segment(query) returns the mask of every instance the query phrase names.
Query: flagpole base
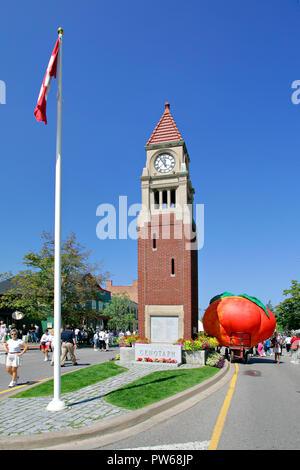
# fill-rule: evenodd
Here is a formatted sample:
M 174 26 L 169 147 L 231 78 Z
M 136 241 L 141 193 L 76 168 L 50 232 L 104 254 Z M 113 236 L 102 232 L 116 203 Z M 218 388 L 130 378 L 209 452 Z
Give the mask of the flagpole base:
M 49 411 L 60 411 L 66 408 L 67 408 L 66 404 L 62 401 L 58 399 L 54 399 L 47 405 L 46 410 Z

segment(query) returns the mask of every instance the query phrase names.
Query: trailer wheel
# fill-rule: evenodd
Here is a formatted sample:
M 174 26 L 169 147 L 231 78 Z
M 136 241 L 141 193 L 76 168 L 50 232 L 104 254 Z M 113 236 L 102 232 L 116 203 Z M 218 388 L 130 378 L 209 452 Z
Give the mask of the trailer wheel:
M 245 355 L 245 364 L 249 364 L 250 360 L 250 356 L 249 352 L 246 352 Z
M 229 357 L 229 352 L 228 348 L 225 348 L 225 359 L 227 360 L 231 359 Z

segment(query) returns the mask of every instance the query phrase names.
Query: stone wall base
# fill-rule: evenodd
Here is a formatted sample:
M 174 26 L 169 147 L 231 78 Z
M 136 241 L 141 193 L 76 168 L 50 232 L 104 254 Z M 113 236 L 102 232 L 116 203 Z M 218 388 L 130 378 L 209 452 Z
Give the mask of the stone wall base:
M 205 364 L 209 350 L 202 350 L 198 351 L 183 351 L 182 354 L 183 363 L 190 364 L 197 364 L 200 366 L 205 366 Z
M 120 347 L 120 361 L 117 362 L 120 364 L 130 363 L 135 360 L 135 348 L 133 347 Z

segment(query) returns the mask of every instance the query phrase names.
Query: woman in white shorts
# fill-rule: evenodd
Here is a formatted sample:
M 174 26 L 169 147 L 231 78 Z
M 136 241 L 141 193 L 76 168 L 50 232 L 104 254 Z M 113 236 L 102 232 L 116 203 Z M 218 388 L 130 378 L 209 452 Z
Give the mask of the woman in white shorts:
M 17 372 L 22 360 L 19 358 L 27 351 L 28 347 L 26 343 L 22 339 L 18 339 L 18 335 L 17 330 L 11 330 L 10 334 L 11 338 L 4 343 L 4 347 L 6 351 L 7 355 L 6 364 L 6 369 L 8 373 L 13 377 L 9 385 L 10 388 L 16 386 L 17 382 Z M 23 351 L 20 350 L 23 346 Z
M 109 342 L 110 336 L 108 330 L 105 330 L 105 334 L 104 339 L 106 347 L 106 351 L 109 351 Z

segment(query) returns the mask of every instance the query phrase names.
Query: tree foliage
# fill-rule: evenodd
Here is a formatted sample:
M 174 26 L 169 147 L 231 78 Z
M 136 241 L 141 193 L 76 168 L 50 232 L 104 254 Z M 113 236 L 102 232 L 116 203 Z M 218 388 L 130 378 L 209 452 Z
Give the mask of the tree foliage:
M 274 314 L 275 314 L 275 308 L 273 306 L 271 302 L 271 301 L 270 299 L 266 305 L 267 308 Z
M 296 330 L 300 328 L 300 284 L 297 280 L 293 280 L 290 288 L 283 291 L 283 296 L 290 296 L 284 300 L 278 305 L 276 307 L 276 320 L 278 324 L 282 329 L 291 330 Z
M 23 257 L 23 265 L 27 268 L 12 277 L 10 273 L 3 273 L 0 278 L 10 280 L 12 286 L 0 299 L 0 308 L 8 308 L 20 310 L 28 317 L 35 320 L 42 320 L 53 315 L 54 303 L 54 240 L 51 234 L 43 232 L 41 236 L 43 243 L 39 252 L 30 251 Z M 76 240 L 76 234 L 72 233 L 62 242 L 61 253 L 61 270 L 62 280 L 61 303 L 62 319 L 66 322 L 81 322 L 83 315 L 86 319 L 96 315 L 92 309 L 89 301 L 99 299 L 99 286 L 107 279 L 108 273 L 102 273 L 98 265 L 89 263 L 90 252 L 85 250 Z
M 113 329 L 122 330 L 125 332 L 128 328 L 132 331 L 133 326 L 135 318 L 135 316 L 130 307 L 130 305 L 132 302 L 128 295 L 125 293 L 119 293 L 112 296 L 110 303 L 105 305 L 103 314 L 109 316 L 108 326 Z

